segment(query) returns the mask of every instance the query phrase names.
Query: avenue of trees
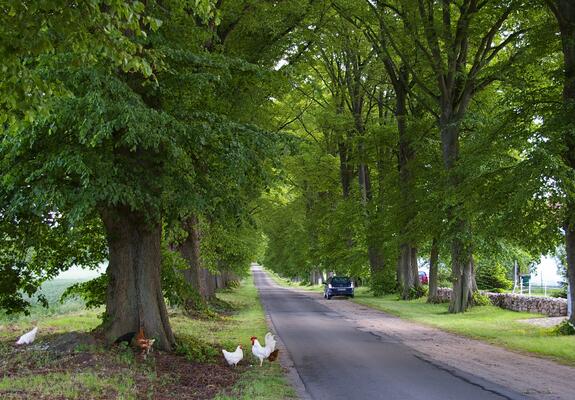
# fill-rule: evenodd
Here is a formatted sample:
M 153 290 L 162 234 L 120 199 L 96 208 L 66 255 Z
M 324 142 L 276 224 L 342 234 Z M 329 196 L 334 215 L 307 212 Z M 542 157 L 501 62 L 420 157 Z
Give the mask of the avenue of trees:
M 449 311 L 462 312 L 473 305 L 477 271 L 519 263 L 524 270 L 539 255 L 565 246 L 571 291 L 575 288 L 575 6 L 568 0 L 497 1 L 493 0 L 283 0 L 175 0 L 123 1 L 5 0 L 0 3 L 2 78 L 0 82 L 0 169 L 0 308 L 10 312 L 27 312 L 27 297 L 37 292 L 42 283 L 74 265 L 92 268 L 107 260 L 106 275 L 74 289 L 106 310 L 100 330 L 109 341 L 142 328 L 165 350 L 175 344 L 164 302 L 190 309 L 213 296 L 215 289 L 246 273 L 249 262 L 257 259 L 281 274 L 313 280 L 326 271 L 349 274 L 369 285 L 375 295 L 398 292 L 404 300 L 424 295 L 418 279 L 418 259 L 430 260 L 429 300 L 434 302 L 439 281 L 447 278 L 455 290 Z
M 443 1 L 403 0 L 382 2 L 369 0 L 353 1 L 331 0 L 317 22 L 310 22 L 300 41 L 294 43 L 293 52 L 299 55 L 298 63 L 292 63 L 289 77 L 294 88 L 283 102 L 297 118 L 291 128 L 302 140 L 299 153 L 289 157 L 285 164 L 286 186 L 266 196 L 268 210 L 262 222 L 268 241 L 264 264 L 282 274 L 313 281 L 326 272 L 349 274 L 369 286 L 375 295 L 398 292 L 404 300 L 425 294 L 419 283 L 417 265 L 425 258 L 430 268 L 429 301 L 436 301 L 438 283 L 454 287 L 450 312 L 462 312 L 472 305 L 477 285 L 476 274 L 505 274 L 516 262 L 525 273 L 539 256 L 565 246 L 572 291 L 575 275 L 573 252 L 573 134 L 573 59 L 575 40 L 574 4 L 567 1 Z

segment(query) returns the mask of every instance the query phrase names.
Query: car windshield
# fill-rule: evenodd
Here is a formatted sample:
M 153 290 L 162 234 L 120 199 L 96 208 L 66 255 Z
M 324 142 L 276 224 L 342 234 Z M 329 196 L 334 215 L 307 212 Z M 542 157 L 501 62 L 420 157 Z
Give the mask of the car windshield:
M 331 280 L 332 285 L 344 286 L 345 285 L 349 286 L 351 283 L 350 279 L 346 277 L 333 277 Z

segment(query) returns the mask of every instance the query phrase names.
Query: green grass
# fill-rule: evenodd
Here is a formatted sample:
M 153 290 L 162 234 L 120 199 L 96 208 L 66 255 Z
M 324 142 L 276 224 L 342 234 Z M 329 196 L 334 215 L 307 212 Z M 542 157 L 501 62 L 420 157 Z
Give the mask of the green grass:
M 500 345 L 509 349 L 531 353 L 555 359 L 566 364 L 575 365 L 575 336 L 555 336 L 550 328 L 542 328 L 517 321 L 524 319 L 543 317 L 542 315 L 523 312 L 517 312 L 506 310 L 493 306 L 475 307 L 466 313 L 458 314 L 448 314 L 448 304 L 427 304 L 425 298 L 411 301 L 399 301 L 396 295 L 389 295 L 377 298 L 369 294 L 366 288 L 357 288 L 354 302 L 384 311 L 402 318 L 436 327 L 446 331 L 485 341 L 493 344 Z
M 136 398 L 133 392 L 134 382 L 131 376 L 113 376 L 103 379 L 95 372 L 83 372 L 81 373 L 52 373 L 26 376 L 14 378 L 3 377 L 0 381 L 0 392 L 7 396 L 14 395 L 25 395 L 36 398 L 43 398 L 47 396 L 70 399 L 78 399 L 99 398 L 105 395 L 114 393 L 116 399 L 134 399 Z
M 16 399 L 45 397 L 74 399 L 97 398 L 137 399 L 142 396 L 135 382 L 147 382 L 149 395 L 154 386 L 161 386 L 171 379 L 171 375 L 158 377 L 151 357 L 147 363 L 137 362 L 130 348 L 112 350 L 98 349 L 79 349 L 90 353 L 94 360 L 82 368 L 61 367 L 74 358 L 74 354 L 62 358 L 57 354 L 45 351 L 41 348 L 30 347 L 23 351 L 14 350 L 12 342 L 22 333 L 30 329 L 35 322 L 40 327 L 37 342 L 41 343 L 50 334 L 72 331 L 90 331 L 101 323 L 103 309 L 87 310 L 83 307 L 66 312 L 56 305 L 50 315 L 34 308 L 31 317 L 0 317 L 0 370 L 13 372 L 0 379 L 0 398 Z M 182 339 L 190 346 L 188 356 L 192 362 L 209 363 L 221 363 L 221 347 L 232 351 L 240 342 L 244 348 L 244 360 L 236 370 L 242 374 L 236 384 L 224 390 L 216 399 L 221 400 L 242 399 L 249 400 L 276 400 L 294 398 L 295 394 L 285 378 L 280 364 L 265 362 L 262 368 L 252 355 L 250 337 L 255 336 L 263 338 L 268 330 L 263 309 L 251 276 L 242 281 L 238 288 L 219 292 L 216 297 L 231 305 L 232 311 L 226 315 L 213 315 L 208 319 L 191 319 L 175 309 L 169 310 L 172 327 L 177 338 Z M 49 286 L 55 296 L 66 288 L 62 284 Z
M 237 383 L 229 390 L 217 396 L 215 400 L 271 400 L 297 398 L 292 388 L 286 385 L 285 379 L 278 364 L 274 363 L 273 367 L 269 368 L 264 364 L 264 368 L 255 367 L 245 372 Z
M 253 364 L 233 387 L 216 398 L 220 400 L 236 399 L 255 400 L 275 400 L 293 398 L 295 394 L 291 386 L 287 383 L 279 363 L 272 363 L 264 362 L 263 367 L 259 367 L 259 361 L 255 359 L 251 353 L 251 347 L 250 336 L 256 336 L 262 340 L 268 330 L 265 319 L 265 314 L 251 276 L 242 281 L 239 288 L 218 293 L 218 298 L 231 304 L 236 311 L 232 316 L 215 319 L 199 320 L 192 320 L 180 314 L 171 317 L 172 327 L 176 335 L 189 335 L 215 346 L 218 350 L 222 347 L 228 350 L 234 350 L 238 344 L 242 344 L 244 351 L 244 361 Z
M 15 315 L 6 314 L 0 311 L 0 324 L 17 323 L 31 323 L 49 317 L 85 311 L 85 304 L 83 300 L 75 298 L 66 299 L 63 303 L 60 303 L 60 298 L 66 288 L 76 283 L 86 281 L 84 280 L 62 279 L 56 279 L 47 282 L 42 285 L 39 292 L 31 298 L 27 297 L 25 298 L 30 301 L 32 305 L 29 316 Z M 43 307 L 37 300 L 39 294 L 43 294 L 50 304 L 48 308 Z

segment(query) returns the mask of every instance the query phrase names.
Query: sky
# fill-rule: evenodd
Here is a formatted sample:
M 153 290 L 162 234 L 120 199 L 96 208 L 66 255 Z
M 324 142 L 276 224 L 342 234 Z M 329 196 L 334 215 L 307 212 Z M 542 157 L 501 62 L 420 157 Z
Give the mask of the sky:
M 107 262 L 101 264 L 97 270 L 93 270 L 83 269 L 81 267 L 75 266 L 70 269 L 59 274 L 55 279 L 89 279 L 94 278 L 105 272 L 107 266 Z
M 532 274 L 531 279 L 532 285 L 540 285 L 557 286 L 559 282 L 565 279 L 557 273 L 557 263 L 553 257 L 544 256 L 541 260 L 537 267 L 535 274 Z

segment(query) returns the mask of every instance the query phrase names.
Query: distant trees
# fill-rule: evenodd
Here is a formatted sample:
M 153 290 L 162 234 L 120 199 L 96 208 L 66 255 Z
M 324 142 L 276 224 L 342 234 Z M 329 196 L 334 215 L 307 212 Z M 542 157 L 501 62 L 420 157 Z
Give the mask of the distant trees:
M 294 90 L 290 98 L 289 112 L 299 113 L 291 129 L 307 144 L 293 160 L 324 154 L 334 161 L 318 164 L 324 166 L 324 180 L 308 179 L 309 169 L 287 168 L 286 191 L 275 193 L 271 215 L 282 215 L 281 208 L 305 216 L 297 231 L 314 236 L 307 246 L 287 235 L 283 243 L 273 240 L 268 245 L 268 265 L 291 275 L 303 275 L 303 265 L 312 265 L 317 269 L 357 275 L 370 283 L 375 295 L 399 289 L 403 298 L 420 297 L 417 262 L 423 251 L 429 252 L 430 276 L 430 301 L 434 301 L 439 263 L 450 265 L 455 294 L 450 305 L 451 312 L 462 312 L 472 305 L 472 292 L 477 289 L 474 270 L 498 259 L 532 259 L 555 248 L 561 238 L 560 221 L 565 208 L 560 208 L 571 181 L 563 172 L 554 143 L 557 111 L 552 108 L 557 92 L 552 85 L 558 68 L 559 42 L 553 21 L 543 2 L 453 1 L 434 3 L 404 0 L 385 2 L 335 1 L 307 34 L 316 40 L 293 47 L 304 54 L 283 69 L 291 73 Z M 372 243 L 376 243 L 385 273 L 379 278 L 374 268 Z M 289 263 L 271 257 L 281 245 L 293 249 Z M 274 217 L 266 225 L 267 237 L 279 237 Z M 338 173 L 343 197 L 338 197 L 332 183 Z M 296 203 L 314 197 L 320 200 L 305 202 L 308 208 L 294 207 Z M 555 12 L 561 2 L 548 2 Z M 388 265 L 398 266 L 390 275 Z M 558 117 L 562 124 L 567 117 Z

